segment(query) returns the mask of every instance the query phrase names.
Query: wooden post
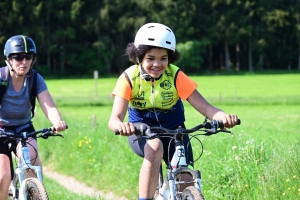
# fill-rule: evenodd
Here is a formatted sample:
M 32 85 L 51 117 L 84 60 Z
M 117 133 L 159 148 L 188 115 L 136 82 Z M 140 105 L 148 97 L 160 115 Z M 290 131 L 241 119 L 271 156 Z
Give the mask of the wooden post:
M 98 72 L 96 69 L 94 72 L 94 84 L 95 92 L 94 90 L 95 96 L 96 97 L 98 97 L 98 91 L 97 84 L 98 76 Z
M 95 128 L 96 126 L 96 122 L 97 124 L 96 119 L 96 115 L 92 115 L 92 128 Z

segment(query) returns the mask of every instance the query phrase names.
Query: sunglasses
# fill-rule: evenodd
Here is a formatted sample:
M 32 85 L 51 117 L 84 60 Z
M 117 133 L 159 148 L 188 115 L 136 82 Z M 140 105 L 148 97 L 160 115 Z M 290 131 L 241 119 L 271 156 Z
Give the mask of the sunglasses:
M 24 57 L 26 60 L 32 60 L 34 56 L 31 54 L 16 54 L 14 55 L 13 55 L 9 58 L 12 58 L 16 60 L 17 61 L 23 61 Z

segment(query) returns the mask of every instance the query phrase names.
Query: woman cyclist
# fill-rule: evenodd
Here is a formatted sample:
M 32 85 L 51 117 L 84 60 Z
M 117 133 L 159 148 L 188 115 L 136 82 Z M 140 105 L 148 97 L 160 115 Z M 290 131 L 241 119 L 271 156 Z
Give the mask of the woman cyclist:
M 30 81 L 33 77 L 32 67 L 36 61 L 37 57 L 36 45 L 32 39 L 23 35 L 17 35 L 8 39 L 5 45 L 4 50 L 5 61 L 9 70 L 7 73 L 7 85 L 1 101 L 0 113 L 0 125 L 6 130 L 15 130 L 33 132 L 34 128 L 31 121 L 31 102 L 29 94 L 29 85 Z M 45 82 L 41 75 L 37 73 L 36 80 L 36 85 L 34 85 L 36 92 L 38 101 L 45 115 L 53 125 L 57 132 L 62 131 L 66 129 L 66 124 L 63 120 L 48 90 Z M 0 139 L 0 199 L 6 199 L 8 194 L 8 190 L 10 182 L 13 176 L 11 150 L 19 157 L 20 153 L 20 144 L 14 140 L 9 141 L 12 145 L 10 149 L 8 146 L 8 141 Z M 30 144 L 28 146 L 31 159 L 31 165 L 41 165 L 40 159 L 37 153 L 38 148 L 36 138 L 31 138 L 26 141 Z M 35 176 L 34 172 L 29 172 L 27 176 L 31 177 Z M 0 73 L 3 81 L 4 74 Z M 1 122 L 6 121 L 9 123 L 1 123 Z

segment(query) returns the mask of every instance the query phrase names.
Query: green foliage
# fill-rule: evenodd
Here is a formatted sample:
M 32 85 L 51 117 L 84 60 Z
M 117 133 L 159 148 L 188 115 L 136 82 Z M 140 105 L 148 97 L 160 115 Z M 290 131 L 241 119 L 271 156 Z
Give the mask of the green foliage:
M 100 73 L 98 74 L 103 74 L 107 71 L 106 70 L 103 66 L 104 64 L 100 59 L 101 57 L 97 54 L 97 50 L 94 48 L 90 48 L 92 49 L 87 49 L 79 54 L 72 54 L 70 57 L 69 61 L 69 65 L 71 65 L 76 72 L 76 75 L 80 75 L 93 74 L 93 71 L 96 70 Z
M 201 41 L 203 42 L 195 41 L 188 41 L 186 42 L 177 44 L 176 48 L 180 54 L 180 60 L 175 63 L 177 65 L 184 70 L 187 66 L 188 67 L 195 70 L 197 72 L 199 72 L 201 68 L 201 64 L 203 60 L 203 54 L 205 51 L 205 46 L 210 42 L 206 41 Z
M 36 42 L 38 54 L 37 68 L 41 65 L 49 73 L 59 76 L 72 77 L 81 75 L 86 76 L 92 70 L 96 68 L 105 74 L 118 74 L 126 68 L 128 63 L 123 57 L 126 46 L 134 40 L 135 33 L 141 25 L 150 22 L 156 22 L 165 24 L 173 30 L 176 36 L 176 40 L 179 45 L 178 49 L 186 49 L 189 42 L 193 43 L 191 50 L 200 44 L 204 51 L 198 49 L 192 53 L 186 50 L 190 55 L 183 56 L 182 66 L 189 72 L 215 71 L 226 66 L 228 71 L 231 63 L 238 66 L 240 70 L 248 71 L 250 62 L 256 63 L 260 60 L 258 69 L 298 69 L 299 57 L 299 1 L 273 0 L 256 1 L 252 0 L 241 1 L 223 0 L 188 0 L 141 1 L 137 0 L 119 1 L 69 0 L 50 1 L 34 0 L 26 1 L 0 1 L 0 10 L 2 18 L 0 25 L 0 45 L 3 47 L 7 39 L 13 35 L 20 34 L 28 35 Z M 86 71 L 81 68 L 88 63 L 92 64 Z M 186 62 L 187 57 L 196 54 L 193 59 Z M 209 48 L 203 48 L 207 47 L 206 40 L 210 42 Z

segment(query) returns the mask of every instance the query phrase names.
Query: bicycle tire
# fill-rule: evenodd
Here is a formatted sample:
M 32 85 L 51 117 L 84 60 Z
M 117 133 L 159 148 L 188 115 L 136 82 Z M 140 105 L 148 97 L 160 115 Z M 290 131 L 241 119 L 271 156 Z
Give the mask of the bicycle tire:
M 26 192 L 27 200 L 49 200 L 48 195 L 44 186 L 37 178 L 30 178 L 24 181 L 26 181 Z
M 7 200 L 14 200 L 13 193 L 11 189 L 9 189 Z
M 181 196 L 183 197 L 180 199 L 185 200 L 205 200 L 205 199 L 202 193 L 194 186 L 190 186 L 186 188 L 185 188 L 182 193 Z
M 159 191 L 160 190 L 156 189 L 153 200 L 154 200 L 158 199 L 160 195 L 159 196 Z

